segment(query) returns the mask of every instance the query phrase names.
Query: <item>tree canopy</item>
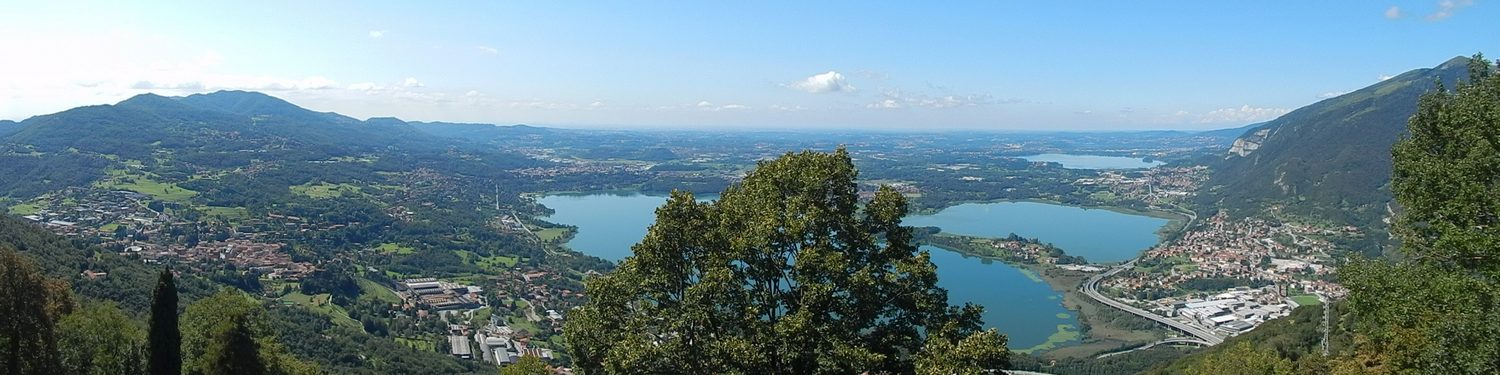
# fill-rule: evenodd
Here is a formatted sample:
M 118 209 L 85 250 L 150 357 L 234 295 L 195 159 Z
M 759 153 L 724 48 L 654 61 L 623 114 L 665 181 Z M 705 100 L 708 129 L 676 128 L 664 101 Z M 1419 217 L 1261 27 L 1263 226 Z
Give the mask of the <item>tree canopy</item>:
M 962 370 L 1004 368 L 1008 358 L 1004 337 L 993 331 L 980 331 L 980 306 L 949 306 L 946 290 L 937 287 L 936 265 L 913 244 L 911 229 L 900 224 L 908 209 L 904 196 L 884 186 L 861 208 L 854 165 L 843 148 L 832 153 L 802 152 L 759 163 L 741 182 L 724 190 L 719 201 L 702 203 L 686 192 L 675 192 L 656 212 L 656 222 L 614 273 L 587 281 L 588 304 L 574 311 L 564 330 L 578 370 L 587 373 L 757 373 L 842 374 L 864 372 L 925 373 L 924 364 Z
M 1410 134 L 1395 145 L 1392 189 L 1401 207 L 1395 230 L 1402 242 L 1402 261 L 1396 263 L 1364 262 L 1348 268 L 1341 274 L 1351 291 L 1349 302 L 1355 318 L 1356 348 L 1354 355 L 1333 367 L 1340 373 L 1408 373 L 1487 374 L 1500 373 L 1500 310 L 1500 75 L 1494 74 L 1494 66 L 1478 55 L 1470 61 L 1469 81 L 1458 84 L 1456 90 L 1439 90 L 1425 95 L 1409 124 Z

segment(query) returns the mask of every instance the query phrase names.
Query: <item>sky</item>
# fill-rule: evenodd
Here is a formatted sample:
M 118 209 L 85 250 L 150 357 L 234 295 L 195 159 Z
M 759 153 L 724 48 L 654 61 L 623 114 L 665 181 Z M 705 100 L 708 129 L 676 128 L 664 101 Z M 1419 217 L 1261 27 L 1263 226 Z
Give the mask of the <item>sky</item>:
M 1296 108 L 1369 85 L 1411 69 L 1435 66 L 1455 56 L 1500 51 L 1493 20 L 1500 19 L 1500 7 L 1481 0 L 1194 2 L 1121 2 L 651 1 L 366 2 L 269 0 L 249 2 L 4 1 L 0 10 L 0 119 L 17 120 L 85 105 L 109 104 L 146 92 L 174 96 L 221 90 L 259 90 L 314 110 L 333 111 L 360 118 L 393 116 L 408 120 L 526 124 L 579 128 L 710 129 L 1045 130 L 1213 129 L 1265 121 Z

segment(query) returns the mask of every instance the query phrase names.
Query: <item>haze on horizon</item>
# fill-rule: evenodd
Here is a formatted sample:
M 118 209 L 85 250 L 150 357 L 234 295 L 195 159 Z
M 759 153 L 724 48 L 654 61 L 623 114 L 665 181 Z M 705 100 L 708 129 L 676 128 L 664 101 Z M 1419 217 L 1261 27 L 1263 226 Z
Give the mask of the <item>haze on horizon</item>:
M 1500 18 L 1497 8 L 1475 0 L 1343 3 L 1039 3 L 908 4 L 761 2 L 746 4 L 674 2 L 572 4 L 555 2 L 428 4 L 417 12 L 389 3 L 267 1 L 237 3 L 9 2 L 0 6 L 0 65 L 7 79 L 0 81 L 0 119 L 17 120 L 85 105 L 109 104 L 143 93 L 177 96 L 221 90 L 260 90 L 306 107 L 359 117 L 394 116 L 410 120 L 533 124 L 568 127 L 705 129 L 1064 130 L 1201 129 L 1230 127 L 1268 120 L 1297 107 L 1363 87 L 1390 76 L 1496 46 L 1482 22 Z

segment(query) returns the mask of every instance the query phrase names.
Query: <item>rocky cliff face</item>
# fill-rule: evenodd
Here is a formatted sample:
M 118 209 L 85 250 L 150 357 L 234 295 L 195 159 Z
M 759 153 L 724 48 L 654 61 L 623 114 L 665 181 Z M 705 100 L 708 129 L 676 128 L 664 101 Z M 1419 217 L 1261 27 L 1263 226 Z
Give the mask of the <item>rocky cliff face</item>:
M 1242 137 L 1237 139 L 1233 142 L 1226 158 L 1241 157 L 1245 157 L 1258 150 L 1270 133 L 1271 129 L 1258 129 Z

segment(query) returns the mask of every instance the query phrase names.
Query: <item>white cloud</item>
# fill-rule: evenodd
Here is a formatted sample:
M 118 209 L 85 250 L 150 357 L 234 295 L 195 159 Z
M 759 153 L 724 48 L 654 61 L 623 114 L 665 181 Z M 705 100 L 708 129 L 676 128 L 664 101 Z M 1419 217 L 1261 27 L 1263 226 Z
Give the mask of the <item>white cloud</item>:
M 888 99 L 890 98 L 873 103 L 871 103 L 866 106 L 867 108 L 882 109 L 896 109 L 904 107 L 900 102 L 895 99 Z
M 414 78 L 408 77 L 403 81 L 401 85 L 408 88 L 418 88 L 425 86 L 420 82 Z
M 1398 19 L 1402 17 L 1402 13 L 1401 9 L 1397 6 L 1392 6 L 1386 10 L 1384 14 L 1385 18 L 1395 20 L 1393 19 Z
M 386 31 L 382 30 L 373 30 L 368 32 L 369 37 L 377 39 L 381 38 L 385 35 Z
M 1248 105 L 1244 105 L 1238 108 L 1224 108 L 1211 111 L 1199 117 L 1197 123 L 1252 123 L 1270 120 L 1290 112 L 1290 109 L 1278 108 L 1264 108 L 1252 107 Z
M 1443 0 L 1438 2 L 1438 9 L 1433 13 L 1426 16 L 1426 19 L 1432 21 L 1439 21 L 1444 20 L 1450 17 L 1456 12 L 1461 9 L 1473 5 L 1473 0 Z
M 142 80 L 129 85 L 129 89 L 144 90 L 183 90 L 200 91 L 206 89 L 202 83 L 197 81 L 177 82 L 155 82 Z
M 1007 99 L 998 101 L 986 94 L 950 95 L 933 96 L 922 94 L 910 94 L 895 90 L 888 90 L 882 93 L 885 98 L 879 101 L 866 105 L 867 108 L 888 109 L 913 107 L 912 108 L 947 109 L 951 108 L 984 106 L 995 103 L 1019 103 L 1024 101 L 1017 99 Z
M 1392 75 L 1382 74 L 1377 77 L 1379 81 L 1384 81 L 1394 77 Z
M 324 90 L 338 88 L 339 84 L 335 81 L 321 76 L 314 76 L 301 79 L 292 79 L 264 76 L 220 75 L 205 75 L 200 79 L 192 79 L 180 77 L 164 76 L 147 79 L 137 80 L 131 83 L 127 87 L 134 90 L 169 90 L 192 91 L 242 90 L 271 91 L 314 90 Z
M 1332 98 L 1343 95 L 1349 92 L 1346 91 L 1334 91 L 1330 92 L 1326 92 L 1318 95 L 1317 97 L 1321 99 L 1325 99 Z
M 483 94 L 476 90 L 470 90 L 465 93 L 466 98 L 467 97 L 468 97 L 472 98 L 482 96 Z
M 844 75 L 835 71 L 830 71 L 813 75 L 804 79 L 783 86 L 810 93 L 849 92 L 855 91 L 855 88 L 848 83 Z
M 481 45 L 476 47 L 480 52 L 491 55 L 496 55 L 500 52 L 497 48 Z
M 377 91 L 382 90 L 385 88 L 378 84 L 371 82 L 363 82 L 359 83 L 352 84 L 347 87 L 348 90 L 359 91 Z
M 695 105 L 698 109 L 706 111 L 740 110 L 749 108 L 746 105 L 734 104 L 718 105 L 708 101 L 700 101 Z

